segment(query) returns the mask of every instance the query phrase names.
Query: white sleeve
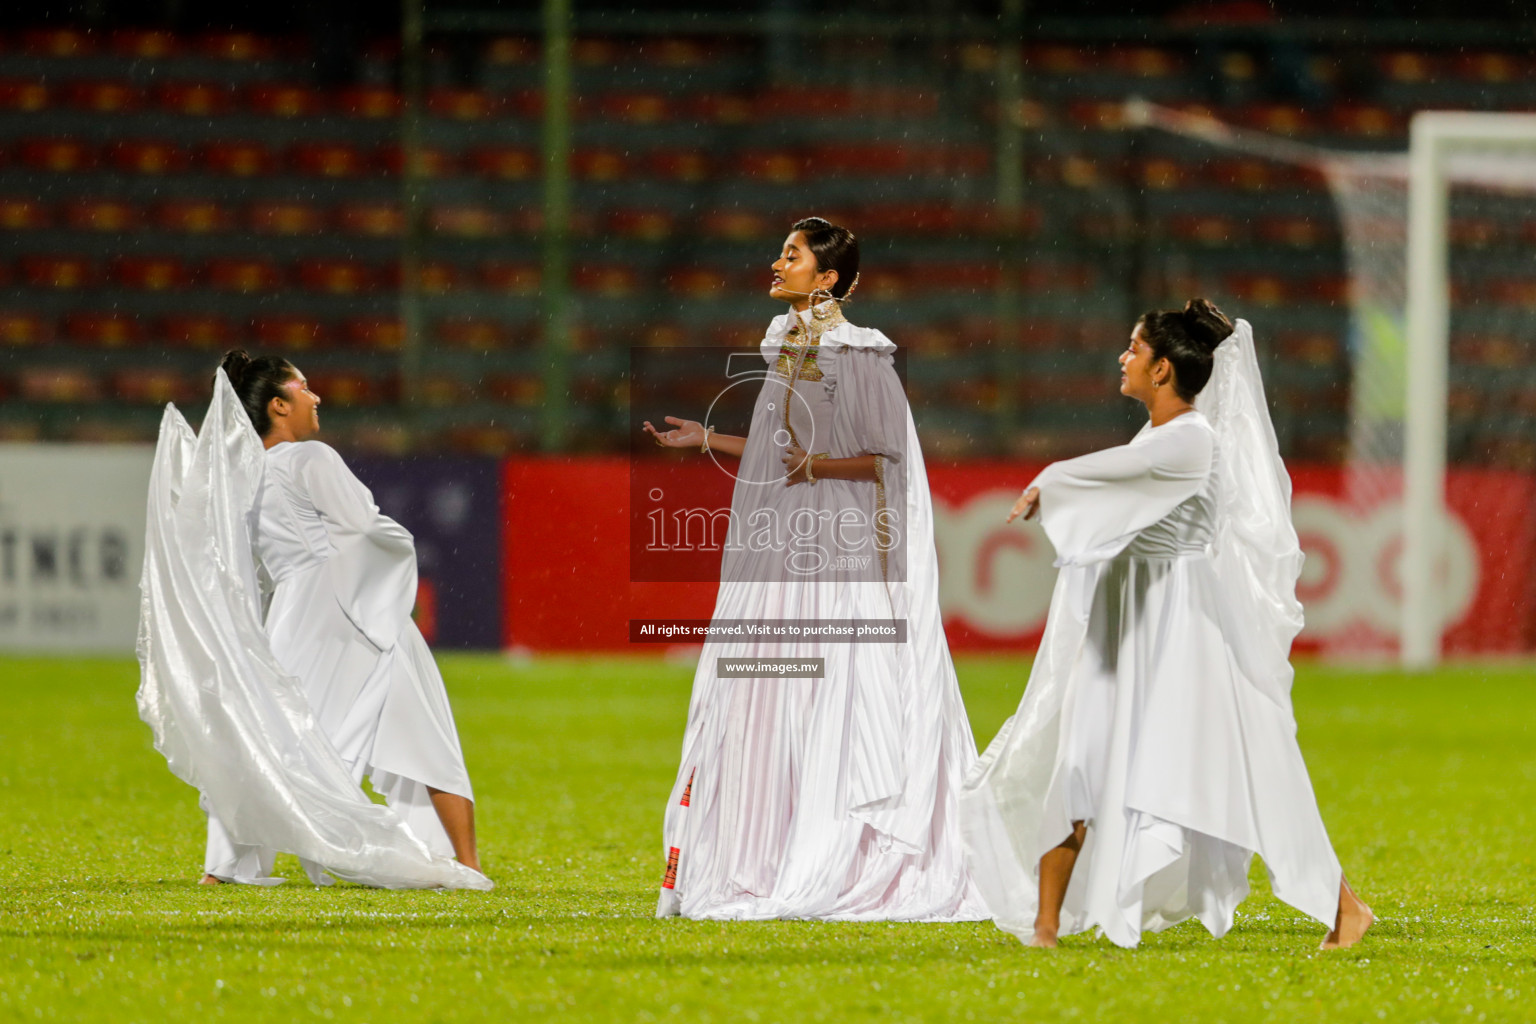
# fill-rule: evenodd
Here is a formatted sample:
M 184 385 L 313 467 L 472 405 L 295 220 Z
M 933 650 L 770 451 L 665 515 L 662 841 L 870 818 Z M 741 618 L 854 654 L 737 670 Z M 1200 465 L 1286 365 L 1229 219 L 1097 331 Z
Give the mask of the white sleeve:
M 379 511 L 368 488 L 354 475 L 336 451 L 319 441 L 302 442 L 294 472 L 325 524 L 335 550 L 328 565 L 340 601 L 350 620 L 381 650 L 391 649 L 414 607 L 417 585 L 417 566 L 413 537 L 405 528 Z
M 1200 491 L 1210 471 L 1214 447 L 1210 431 L 1201 422 L 1175 422 L 1137 437 L 1130 443 L 1050 465 L 1031 485 L 1039 488 L 1041 522 L 1058 555 L 1057 565 L 1080 565 L 1110 559 L 1126 547 L 1137 534 L 1168 515 L 1177 506 Z

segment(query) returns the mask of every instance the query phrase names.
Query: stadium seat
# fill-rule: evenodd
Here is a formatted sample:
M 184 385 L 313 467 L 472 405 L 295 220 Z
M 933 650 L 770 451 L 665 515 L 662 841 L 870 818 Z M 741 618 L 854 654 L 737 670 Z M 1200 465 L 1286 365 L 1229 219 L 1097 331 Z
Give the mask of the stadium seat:
M 14 231 L 25 230 L 39 230 L 49 227 L 52 222 L 51 212 L 41 203 L 33 199 L 15 198 L 2 198 L 0 202 L 0 230 Z
M 111 397 L 124 402 L 160 405 L 170 402 L 189 402 L 203 397 L 205 383 L 175 370 L 160 368 L 135 368 L 116 371 L 109 377 L 108 392 Z
M 1315 131 L 1315 124 L 1311 115 L 1303 108 L 1289 104 L 1269 103 L 1256 103 L 1238 111 L 1236 115 L 1238 122 L 1254 129 L 1272 134 L 1286 136 L 1300 136 Z
M 1295 216 L 1269 216 L 1258 218 L 1256 234 L 1261 241 L 1274 245 L 1296 248 L 1312 248 L 1336 244 L 1337 234 L 1334 222 L 1330 218 Z
M 310 203 L 287 201 L 283 202 L 262 202 L 254 204 L 247 210 L 246 224 L 253 233 L 263 235 L 297 236 L 321 234 L 327 227 L 325 212 Z
M 210 117 L 226 113 L 233 107 L 233 98 L 229 88 L 221 84 L 185 82 L 176 81 L 161 84 L 156 91 L 156 98 L 160 107 L 168 112 L 197 117 Z
M 392 352 L 400 350 L 404 341 L 404 326 L 397 317 L 356 317 L 348 320 L 343 326 L 344 337 L 351 346 L 369 351 Z
M 647 63 L 662 67 L 677 68 L 689 68 L 700 67 L 721 58 L 720 48 L 700 39 L 692 37 L 664 37 L 643 41 L 638 48 L 639 57 Z
M 338 209 L 337 226 L 345 233 L 371 237 L 396 237 L 404 232 L 404 214 L 399 205 L 394 203 L 345 203 Z
M 386 400 L 396 389 L 384 385 L 373 377 L 363 373 L 329 369 L 311 378 L 323 400 L 344 407 L 367 406 Z
M 1528 81 L 1535 70 L 1529 57 L 1523 60 L 1507 53 L 1484 52 L 1480 53 L 1461 54 L 1451 59 L 1450 64 L 1454 74 L 1460 78 L 1481 83 L 1500 84 Z
M 470 168 L 476 173 L 486 177 L 502 180 L 528 180 L 537 175 L 540 169 L 540 158 L 536 152 L 525 147 L 481 147 L 470 152 L 469 159 Z
M 235 224 L 236 219 L 232 210 L 213 200 L 169 200 L 156 207 L 154 218 L 156 225 L 162 230 L 192 234 L 208 234 L 230 230 Z
M 28 347 L 46 344 L 52 341 L 55 335 L 54 325 L 52 321 L 37 314 L 17 311 L 0 311 L 0 346 L 11 347 Z
M 181 148 L 172 143 L 142 140 L 128 140 L 112 143 L 106 148 L 106 155 L 111 165 L 118 171 L 133 174 L 164 174 L 184 171 L 189 164 L 189 157 Z
M 443 408 L 458 405 L 472 401 L 476 398 L 476 387 L 471 382 L 446 373 L 426 372 L 417 382 L 417 393 L 425 404 L 432 407 Z
M 611 298 L 631 296 L 638 291 L 640 281 L 638 272 L 633 266 L 620 264 L 598 265 L 588 265 L 578 266 L 573 273 L 573 284 L 577 290 Z
M 541 403 L 543 395 L 543 383 L 541 378 L 534 374 L 492 374 L 487 376 L 482 390 L 484 395 L 491 400 L 520 406 L 535 407 Z
M 112 280 L 123 287 L 147 291 L 161 291 L 185 288 L 192 283 L 192 273 L 184 261 L 175 257 L 125 256 L 114 260 L 110 271 Z
M 202 164 L 215 173 L 241 177 L 267 176 L 273 172 L 277 164 L 276 158 L 270 149 L 261 143 L 250 141 L 224 141 L 209 143 L 202 148 Z
M 717 125 L 741 125 L 749 123 L 754 118 L 754 104 L 750 98 L 736 94 L 702 94 L 685 97 L 680 101 L 682 113 L 689 118 L 703 123 Z
M 1182 60 L 1169 50 L 1155 47 L 1133 46 L 1115 48 L 1110 55 L 1113 67 L 1121 73 L 1141 78 L 1154 79 L 1170 78 L 1181 73 L 1184 69 Z
M 157 326 L 156 333 L 160 340 L 173 347 L 221 352 L 235 346 L 237 335 L 230 322 L 222 316 L 203 314 L 179 314 L 164 318 Z
M 540 286 L 541 268 L 535 264 L 517 263 L 491 262 L 484 265 L 481 270 L 481 278 L 486 287 L 494 291 L 517 295 L 530 296 L 538 294 Z
M 1273 342 L 1275 349 L 1287 363 L 1314 366 L 1331 366 L 1341 360 L 1340 340 L 1335 333 L 1325 331 L 1291 332 L 1277 332 Z
M 1536 310 L 1536 278 L 1529 276 L 1494 279 L 1487 282 L 1485 295 L 1494 302 L 1522 307 L 1524 311 Z
M 117 81 L 73 81 L 65 84 L 62 89 L 65 102 L 76 109 L 99 114 L 112 114 L 133 111 L 142 105 L 143 97 L 140 90 L 130 83 Z
M 708 179 L 712 172 L 712 159 L 705 150 L 667 147 L 652 151 L 645 159 L 645 172 L 653 176 L 666 180 L 690 183 L 697 183 Z
M 72 230 L 114 233 L 140 228 L 143 222 L 143 212 L 136 206 L 115 200 L 97 199 L 80 199 L 66 204 L 64 208 L 64 221 Z
M 310 291 L 333 295 L 354 295 L 372 290 L 377 285 L 377 275 L 371 267 L 357 261 L 326 259 L 305 259 L 296 264 L 296 280 L 300 286 Z
M 1222 247 L 1240 244 L 1247 240 L 1248 232 L 1247 225 L 1232 217 L 1214 214 L 1184 214 L 1170 217 L 1166 224 L 1168 235 L 1178 241 L 1206 247 Z
M 619 180 L 627 175 L 629 167 L 626 155 L 618 150 L 608 149 L 578 149 L 573 156 L 571 163 L 572 169 L 576 177 L 587 181 L 606 182 Z
M 98 276 L 94 264 L 86 258 L 77 256 L 54 256 L 36 255 L 24 257 L 21 262 L 22 280 L 28 287 L 57 290 L 74 290 L 87 287 L 94 283 Z
M 1432 55 L 1421 52 L 1398 51 L 1379 55 L 1377 62 L 1378 71 L 1386 78 L 1394 82 L 1414 84 L 1435 80 L 1444 72 L 1440 62 Z
M 744 177 L 772 182 L 778 184 L 789 184 L 799 181 L 806 172 L 806 157 L 798 152 L 787 150 L 773 150 L 747 149 L 736 154 L 734 165 L 736 172 Z
M 763 212 L 737 207 L 710 210 L 701 218 L 701 229 L 707 236 L 740 242 L 762 240 L 772 237 L 777 233 L 781 238 L 787 225 L 777 218 L 771 219 Z
M 1337 133 L 1374 139 L 1384 139 L 1405 136 L 1407 132 L 1407 120 L 1405 115 L 1378 106 L 1356 105 L 1337 106 L 1330 109 L 1328 116 L 1329 127 Z
M 323 320 L 297 315 L 268 315 L 255 318 L 252 323 L 252 332 L 257 342 L 263 349 L 280 353 L 302 351 L 327 346 L 333 339 L 329 327 Z
M 401 108 L 400 96 L 392 90 L 380 87 L 356 87 L 343 90 L 337 100 L 336 109 L 349 116 L 366 119 L 377 120 L 393 119 L 399 116 Z
M 487 63 L 501 66 L 531 64 L 539 59 L 540 53 L 539 45 L 532 39 L 521 37 L 500 37 L 490 41 L 484 51 L 484 58 Z
M 259 115 L 284 118 L 311 117 L 323 112 L 325 105 L 322 95 L 317 91 L 305 85 L 269 83 L 258 83 L 251 86 L 247 93 L 247 106 L 250 111 Z
M 349 178 L 361 176 L 367 169 L 369 163 L 361 150 L 355 145 L 341 142 L 305 142 L 294 145 L 288 152 L 288 164 L 300 173 L 332 178 Z
M 523 435 L 508 427 L 486 424 L 472 424 L 450 427 L 444 432 L 442 442 L 449 450 L 488 457 L 502 457 L 513 454 L 528 445 Z
M 495 117 L 501 112 L 503 105 L 499 98 L 479 90 L 467 89 L 434 89 L 426 96 L 426 109 L 436 117 L 459 121 L 479 121 Z
M 431 295 L 447 294 L 463 285 L 464 275 L 456 265 L 443 261 L 426 260 L 419 265 L 417 281 L 422 292 Z M 404 276 L 402 264 L 394 261 L 384 269 L 382 276 L 384 287 L 391 290 L 400 290 L 404 285 Z
M 428 230 L 435 235 L 460 238 L 490 238 L 499 236 L 505 231 L 504 219 L 496 210 L 483 206 L 434 206 L 427 211 L 426 221 Z
M 205 278 L 210 287 L 224 291 L 252 294 L 275 290 L 282 285 L 282 274 L 272 262 L 264 259 L 240 258 L 215 258 L 207 264 Z
M 19 155 L 23 163 L 34 170 L 62 173 L 74 173 L 88 170 L 96 166 L 98 154 L 94 147 L 78 140 L 66 139 L 34 139 L 22 142 Z
M 206 34 L 197 43 L 198 50 L 207 57 L 238 62 L 253 62 L 272 59 L 277 56 L 277 47 L 268 37 L 242 31 Z
M 29 401 L 52 403 L 81 403 L 98 401 L 102 396 L 101 383 L 97 377 L 87 370 L 71 366 L 37 367 L 24 367 L 16 376 L 16 388 L 18 396 Z
M 674 214 L 667 210 L 657 209 L 642 210 L 636 209 L 620 209 L 609 212 L 606 225 L 608 233 L 620 237 L 655 242 L 671 237 L 676 228 L 676 219 Z
M 1068 116 L 1080 126 L 1105 131 L 1117 131 L 1124 127 L 1124 104 L 1116 100 L 1075 100 L 1067 103 Z
M 182 51 L 182 40 L 172 32 L 151 30 L 118 30 L 111 35 L 111 49 L 115 54 L 136 60 L 157 61 L 179 56 Z
M 671 114 L 670 102 L 666 96 L 652 92 L 619 92 L 600 95 L 595 104 L 595 112 L 597 116 L 609 121 L 644 126 L 659 124 L 667 120 Z
M 1231 274 L 1225 280 L 1225 289 L 1233 296 L 1241 301 L 1263 306 L 1274 306 L 1282 304 L 1290 297 L 1293 290 L 1287 280 L 1277 275 L 1257 273 Z
M 666 288 L 675 295 L 692 299 L 701 299 L 719 297 L 730 289 L 732 283 L 726 274 L 716 269 L 703 267 L 677 269 L 670 271 L 665 277 Z M 768 273 L 765 269 L 763 276 L 765 289 L 769 277 Z
M 49 28 L 23 32 L 21 36 L 22 50 L 30 55 L 55 58 L 83 57 L 93 53 L 97 50 L 97 41 L 89 32 L 71 28 Z
M 1273 161 L 1251 158 L 1213 160 L 1208 166 L 1207 173 L 1211 182 L 1225 188 L 1250 192 L 1260 192 L 1273 190 L 1294 182 L 1294 177 L 1286 166 Z
M 34 113 L 46 109 L 50 102 L 50 93 L 46 84 L 35 81 L 0 80 L 0 110 L 27 113 Z
M 143 325 L 137 317 L 121 312 L 80 312 L 67 315 L 64 319 L 64 334 L 79 345 L 102 348 L 121 348 L 137 346 L 144 341 Z
M 436 324 L 434 333 L 437 340 L 448 347 L 478 352 L 489 352 L 510 347 L 511 335 L 505 326 L 497 321 L 473 317 L 454 317 L 441 320 Z
M 827 144 L 813 148 L 806 157 L 806 163 L 812 174 L 830 174 L 860 176 L 883 176 L 907 174 L 913 169 L 920 148 L 898 142 L 894 143 L 849 143 Z
M 1477 217 L 1457 217 L 1450 220 L 1447 229 L 1452 246 L 1469 249 L 1482 249 L 1499 244 L 1506 240 L 1506 224 L 1493 218 Z
M 437 147 L 423 146 L 417 150 L 419 161 L 419 173 L 426 178 L 443 178 L 455 173 L 457 160 L 454 154 Z M 401 174 L 404 170 L 404 149 L 398 144 L 387 144 L 375 152 L 374 166 L 392 174 Z
M 1135 169 L 1138 178 L 1146 188 L 1159 191 L 1187 190 L 1199 184 L 1200 169 L 1193 165 L 1185 164 L 1166 157 L 1152 157 L 1138 163 Z

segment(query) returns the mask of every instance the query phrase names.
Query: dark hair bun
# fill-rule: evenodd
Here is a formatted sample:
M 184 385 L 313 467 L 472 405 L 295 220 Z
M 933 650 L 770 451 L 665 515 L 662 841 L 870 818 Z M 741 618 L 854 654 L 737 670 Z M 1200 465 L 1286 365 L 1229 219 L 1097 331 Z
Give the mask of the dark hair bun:
M 266 437 L 272 426 L 268 408 L 272 399 L 287 397 L 284 387 L 292 379 L 295 372 L 291 363 L 280 357 L 266 357 L 252 358 L 245 350 L 237 349 L 226 353 L 219 363 L 259 435 Z
M 1182 313 L 1191 341 L 1212 352 L 1235 330 L 1233 323 L 1219 308 L 1205 298 L 1190 299 Z
M 241 384 L 252 363 L 250 355 L 244 349 L 236 349 L 228 352 L 224 355 L 219 366 L 224 370 L 234 388 L 238 393 Z

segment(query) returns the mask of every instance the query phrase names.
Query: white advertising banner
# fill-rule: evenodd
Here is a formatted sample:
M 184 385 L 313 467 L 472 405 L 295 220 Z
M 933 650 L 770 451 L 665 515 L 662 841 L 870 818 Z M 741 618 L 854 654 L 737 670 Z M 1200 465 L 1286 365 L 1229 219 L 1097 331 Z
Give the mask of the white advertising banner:
M 146 445 L 0 444 L 0 650 L 132 652 L 136 641 L 147 488 L 154 449 Z

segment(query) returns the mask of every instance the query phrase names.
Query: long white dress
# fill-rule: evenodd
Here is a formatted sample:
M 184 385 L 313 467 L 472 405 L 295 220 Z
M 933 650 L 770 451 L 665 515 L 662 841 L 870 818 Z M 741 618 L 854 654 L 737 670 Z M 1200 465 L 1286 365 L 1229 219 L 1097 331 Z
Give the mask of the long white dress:
M 1118 946 L 1135 946 L 1141 935 L 1195 916 L 1218 938 L 1231 927 L 1235 909 L 1248 892 L 1248 865 L 1254 852 L 1262 856 L 1277 896 L 1328 926 L 1335 921 L 1341 878 L 1300 751 L 1290 701 L 1289 645 L 1302 624 L 1294 590 L 1301 557 L 1289 516 L 1289 485 L 1264 405 L 1249 325 L 1239 320 L 1238 331 L 1218 348 L 1216 371 L 1196 410 L 1142 431 L 1129 444 L 1054 464 L 1037 477 L 1042 523 L 1058 554 L 1060 569 L 1041 645 L 1018 711 L 1001 729 L 965 782 L 960 813 L 970 865 L 998 926 L 1028 940 L 1038 907 L 1039 858 L 1069 835 L 1075 820 L 1089 825 L 1062 907 L 1062 935 L 1098 927 Z
M 268 884 L 276 851 L 295 852 L 316 884 L 328 883 L 327 873 L 378 887 L 492 887 L 486 877 L 452 860 L 451 845 L 431 805 L 426 786 L 473 798 L 443 681 L 410 615 L 418 579 L 410 533 L 383 515 L 334 450 L 319 442 L 282 443 L 265 452 L 222 373 L 201 436 L 195 436 L 173 406 L 167 408 L 151 484 L 140 628 L 140 711 L 175 773 L 199 789 L 210 820 L 205 871 L 227 881 Z M 389 804 L 373 804 L 359 787 L 365 773 Z
M 906 643 L 716 641 L 704 644 L 693 686 L 681 761 L 664 819 L 663 850 L 668 862 L 657 914 L 716 919 L 969 920 L 985 914 L 967 874 L 955 818 L 957 787 L 976 755 L 940 619 L 931 505 L 920 447 L 891 354 L 896 347 L 881 332 L 852 326 L 830 303 L 800 329 L 789 314 L 775 319 L 760 347 L 767 367 L 733 491 L 732 538 L 724 557 L 714 620 L 906 620 Z M 781 455 L 788 440 L 835 458 L 877 454 L 880 482 L 825 479 L 786 488 Z M 721 658 L 825 658 L 824 679 L 720 678 Z M 790 529 L 796 538 L 785 548 L 764 541 L 775 526 Z

